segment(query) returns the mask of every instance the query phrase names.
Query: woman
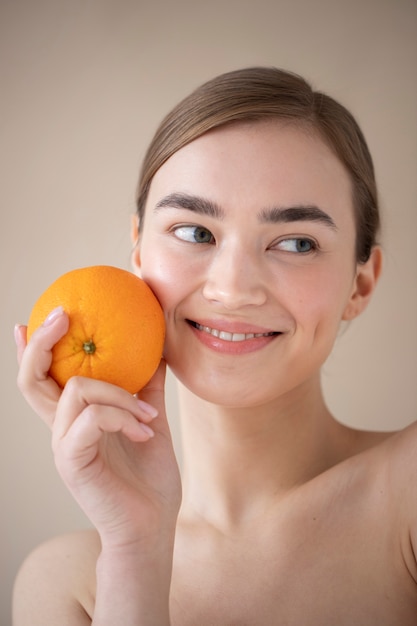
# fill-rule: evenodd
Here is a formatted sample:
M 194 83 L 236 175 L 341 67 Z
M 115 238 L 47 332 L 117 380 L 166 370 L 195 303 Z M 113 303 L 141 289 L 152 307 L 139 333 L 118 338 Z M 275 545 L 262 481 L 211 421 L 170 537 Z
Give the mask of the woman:
M 62 309 L 54 310 L 26 348 L 25 327 L 17 327 L 20 389 L 36 412 L 50 425 L 57 469 L 96 530 L 54 539 L 34 552 L 24 564 L 15 583 L 14 626 L 51 623 L 137 626 L 288 625 L 415 625 L 417 603 L 415 545 L 417 529 L 415 426 L 396 434 L 361 432 L 342 425 L 328 411 L 320 384 L 320 369 L 330 352 L 343 320 L 353 320 L 365 309 L 373 293 L 381 269 L 377 197 L 372 162 L 364 138 L 353 117 L 330 97 L 314 92 L 302 78 L 273 68 L 253 68 L 224 74 L 206 83 L 178 105 L 162 123 L 145 157 L 138 190 L 138 214 L 133 223 L 133 266 L 157 294 L 166 315 L 167 333 L 164 358 L 178 379 L 183 439 L 183 471 L 180 479 L 163 406 L 164 362 L 141 396 L 144 405 L 122 390 L 94 380 L 73 378 L 62 392 L 48 376 L 52 346 L 66 332 L 68 321 Z

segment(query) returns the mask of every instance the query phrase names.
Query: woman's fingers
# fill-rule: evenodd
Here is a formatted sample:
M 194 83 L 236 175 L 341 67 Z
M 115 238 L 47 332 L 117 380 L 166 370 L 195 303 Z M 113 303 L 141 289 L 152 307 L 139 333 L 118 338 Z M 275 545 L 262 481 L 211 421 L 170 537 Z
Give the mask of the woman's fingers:
M 26 326 L 17 326 L 15 331 L 18 359 L 20 366 L 18 377 L 18 385 L 27 401 L 51 428 L 55 421 L 54 429 L 56 437 L 63 437 L 77 417 L 90 405 L 102 405 L 125 411 L 141 422 L 150 422 L 160 411 L 164 411 L 164 397 L 165 363 L 163 362 L 139 399 L 121 388 L 101 381 L 76 376 L 68 381 L 63 391 L 48 374 L 52 361 L 52 348 L 68 330 L 69 320 L 62 307 L 58 307 L 48 316 L 43 325 L 34 332 L 28 344 L 26 344 Z
M 45 321 L 43 325 L 34 332 L 28 344 L 26 346 L 26 329 L 22 326 L 17 327 L 15 334 L 18 357 L 20 367 L 17 380 L 18 386 L 27 401 L 50 427 L 53 423 L 56 407 L 61 391 L 58 385 L 50 378 L 48 374 L 52 361 L 52 349 L 55 344 L 68 331 L 69 320 L 63 309 L 59 308 L 53 311 Z
M 154 434 L 151 428 L 134 417 L 128 410 L 120 409 L 116 410 L 112 407 L 100 405 L 89 404 L 76 418 L 65 433 L 59 429 L 54 429 L 52 444 L 56 457 L 57 465 L 71 466 L 71 471 L 89 470 L 93 472 L 98 471 L 92 464 L 96 457 L 99 444 L 105 434 L 120 433 L 133 442 L 140 443 L 148 441 Z M 84 479 L 93 480 L 94 476 L 84 475 Z
M 131 416 L 134 430 L 138 432 L 134 425 L 135 421 L 146 423 L 150 423 L 157 414 L 156 409 L 117 386 L 97 380 L 78 376 L 70 379 L 67 383 L 61 395 L 57 409 L 54 430 L 54 437 L 59 439 L 65 437 L 77 416 L 85 412 L 90 406 L 99 407 L 106 407 L 109 411 L 108 416 L 114 415 L 114 424 L 119 424 L 119 412 L 125 412 Z M 116 425 L 115 432 L 121 429 Z
M 157 421 L 160 427 L 169 429 L 166 419 L 165 408 L 165 387 L 166 367 L 166 363 L 164 359 L 162 359 L 154 375 L 148 383 L 137 395 L 141 400 L 146 402 L 150 406 L 154 407 L 158 414 L 163 419 Z
M 45 321 L 33 334 L 29 343 L 26 346 L 26 328 L 23 326 L 18 326 L 15 335 L 17 345 L 20 368 L 18 381 L 24 389 L 29 388 L 36 382 L 45 380 L 48 376 L 48 372 L 52 361 L 52 348 L 58 341 L 68 330 L 69 324 L 69 318 L 61 307 L 52 312 Z

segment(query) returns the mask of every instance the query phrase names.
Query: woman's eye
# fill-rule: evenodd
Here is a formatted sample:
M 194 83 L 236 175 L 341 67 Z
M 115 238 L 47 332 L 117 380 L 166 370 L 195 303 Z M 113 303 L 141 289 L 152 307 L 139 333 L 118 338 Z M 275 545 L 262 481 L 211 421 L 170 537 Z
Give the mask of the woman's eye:
M 314 251 L 317 247 L 314 241 L 310 239 L 306 238 L 288 238 L 278 242 L 275 247 L 279 249 L 287 252 L 296 253 L 308 253 Z
M 199 226 L 189 225 L 191 226 L 180 226 L 175 228 L 173 232 L 174 232 L 175 236 L 184 241 L 192 243 L 213 243 L 214 239 L 212 233 L 207 229 L 203 227 Z

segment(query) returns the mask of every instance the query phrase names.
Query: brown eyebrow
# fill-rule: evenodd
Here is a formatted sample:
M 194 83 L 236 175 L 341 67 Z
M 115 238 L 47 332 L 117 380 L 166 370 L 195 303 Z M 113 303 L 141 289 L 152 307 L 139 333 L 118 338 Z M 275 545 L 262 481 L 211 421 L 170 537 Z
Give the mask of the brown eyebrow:
M 168 195 L 156 203 L 155 210 L 166 207 L 185 209 L 204 215 L 218 219 L 224 219 L 224 211 L 214 202 L 201 197 L 182 193 L 173 193 Z
M 317 221 L 325 224 L 335 230 L 337 230 L 336 224 L 328 214 L 318 207 L 314 205 L 301 205 L 292 207 L 263 209 L 258 215 L 260 220 L 263 222 L 272 223 L 285 223 L 301 221 Z
M 275 207 L 262 209 L 258 214 L 258 218 L 261 222 L 270 223 L 287 223 L 301 221 L 317 221 L 325 224 L 335 230 L 337 230 L 336 224 L 328 214 L 318 207 L 314 205 L 298 205 L 289 207 Z M 220 220 L 224 219 L 224 212 L 218 204 L 210 200 L 201 197 L 183 193 L 176 192 L 166 196 L 157 202 L 155 206 L 155 210 L 167 207 L 185 209 Z

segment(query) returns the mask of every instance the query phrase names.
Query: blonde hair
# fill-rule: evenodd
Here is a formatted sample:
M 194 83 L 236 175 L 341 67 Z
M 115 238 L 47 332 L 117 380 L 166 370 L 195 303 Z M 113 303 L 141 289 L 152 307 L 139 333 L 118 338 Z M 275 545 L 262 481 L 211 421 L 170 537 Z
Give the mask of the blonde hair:
M 137 195 L 137 210 L 140 223 L 143 216 L 151 181 L 156 172 L 169 157 L 185 145 L 212 129 L 238 121 L 254 121 L 269 118 L 278 118 L 305 125 L 317 131 L 344 165 L 351 176 L 356 224 L 356 259 L 363 264 L 368 258 L 376 240 L 380 224 L 377 193 L 373 163 L 369 150 L 362 132 L 353 116 L 344 106 L 325 94 L 312 89 L 308 82 L 296 74 L 276 68 L 264 67 L 252 67 L 222 74 L 203 84 L 176 105 L 161 122 L 146 152 L 140 174 Z

